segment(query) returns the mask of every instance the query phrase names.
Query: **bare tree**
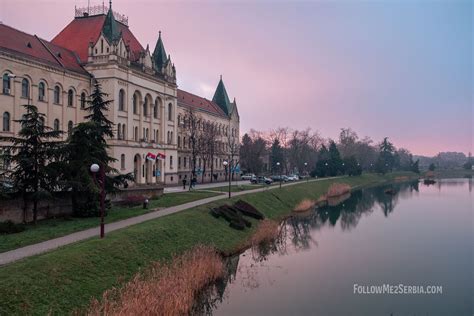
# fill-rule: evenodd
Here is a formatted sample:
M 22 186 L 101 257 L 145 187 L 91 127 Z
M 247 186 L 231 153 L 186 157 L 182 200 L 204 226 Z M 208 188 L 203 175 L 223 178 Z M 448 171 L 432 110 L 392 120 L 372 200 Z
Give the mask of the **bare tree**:
M 231 121 L 229 119 L 229 124 L 226 128 L 225 133 L 225 138 L 227 146 L 226 150 L 226 154 L 228 158 L 228 175 L 230 176 L 233 169 L 234 168 L 239 164 L 239 160 L 235 160 L 236 157 L 239 157 L 240 143 L 239 139 L 238 139 L 237 135 L 233 134 L 232 131 L 231 125 Z M 232 174 L 232 180 L 233 178 L 233 172 Z
M 211 170 L 211 182 L 213 182 L 214 170 L 214 163 L 216 155 L 219 153 L 217 140 L 218 138 L 218 129 L 216 125 L 211 123 L 205 123 L 201 136 L 201 142 L 200 142 L 202 150 L 201 151 L 201 156 L 204 162 L 204 166 L 203 175 L 206 171 L 206 166 L 209 166 Z
M 196 177 L 196 173 L 197 159 L 200 154 L 201 147 L 200 145 L 201 133 L 200 129 L 201 117 L 193 108 L 190 107 L 186 109 L 186 113 L 184 119 L 184 124 L 187 134 L 189 141 L 189 146 L 191 157 L 192 179 Z M 190 182 L 190 188 L 191 186 L 191 181 Z

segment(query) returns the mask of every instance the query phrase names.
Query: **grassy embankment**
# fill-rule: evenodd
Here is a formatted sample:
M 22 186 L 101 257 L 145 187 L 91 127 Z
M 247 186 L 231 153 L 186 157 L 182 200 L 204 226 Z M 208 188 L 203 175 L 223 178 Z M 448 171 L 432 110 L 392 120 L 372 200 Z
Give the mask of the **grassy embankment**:
M 221 200 L 124 229 L 108 234 L 105 240 L 91 239 L 78 243 L 41 255 L 29 258 L 0 268 L 0 315 L 25 314 L 66 314 L 77 308 L 87 308 L 92 297 L 99 298 L 107 289 L 123 284 L 134 276 L 139 271 L 157 261 L 163 262 L 200 244 L 214 247 L 225 253 L 233 252 L 250 239 L 257 225 L 254 219 L 252 228 L 242 231 L 232 230 L 222 218 L 217 219 L 209 215 L 209 208 L 230 202 Z M 240 198 L 253 205 L 270 219 L 279 219 L 288 215 L 296 204 L 306 198 L 315 199 L 324 194 L 332 183 L 347 183 L 354 188 L 369 185 L 374 185 L 393 180 L 401 174 L 392 174 L 383 176 L 367 174 L 359 177 L 332 179 L 306 183 L 242 196 L 232 200 Z
M 20 233 L 5 235 L 0 235 L 0 253 L 59 237 L 83 230 L 98 226 L 99 222 L 99 218 L 63 218 L 51 219 L 40 221 L 37 225 L 29 224 L 26 226 L 26 230 Z M 207 192 L 203 191 L 192 191 L 183 193 L 172 193 L 166 194 L 157 199 L 150 200 L 149 209 L 143 209 L 142 206 L 132 207 L 113 207 L 105 219 L 106 223 L 110 223 L 147 213 L 158 209 L 182 204 L 214 196 L 219 195 L 218 193 Z
M 441 179 L 458 178 L 470 178 L 474 177 L 474 170 L 458 169 L 438 169 L 433 172 L 435 178 Z M 426 173 L 425 171 L 424 176 Z

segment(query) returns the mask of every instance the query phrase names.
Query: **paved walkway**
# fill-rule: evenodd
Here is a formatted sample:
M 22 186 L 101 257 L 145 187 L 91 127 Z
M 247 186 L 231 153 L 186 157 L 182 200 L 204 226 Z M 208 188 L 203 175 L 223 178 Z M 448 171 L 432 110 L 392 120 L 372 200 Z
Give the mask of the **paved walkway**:
M 57 238 L 2 253 L 0 253 L 0 266 L 28 257 L 40 254 L 63 246 L 94 237 L 99 236 L 99 227 L 95 227 L 87 230 L 81 231 Z M 111 223 L 105 225 L 105 231 L 107 233 L 124 228 L 150 220 L 154 219 L 215 201 L 228 198 L 228 193 L 224 193 L 216 196 L 187 203 L 150 212 L 146 214 Z M 231 196 L 237 196 L 270 190 L 279 188 L 278 184 L 273 186 L 238 192 L 233 192 Z M 283 187 L 306 183 L 302 181 L 284 184 Z M 309 182 L 325 180 L 323 179 L 317 179 L 311 180 Z
M 226 182 L 217 182 L 201 184 L 197 184 L 194 190 L 199 190 L 213 188 L 227 186 L 228 182 L 224 181 Z M 181 186 L 169 187 L 165 187 L 164 189 L 164 193 L 171 193 L 188 192 L 189 190 L 189 182 L 186 186 L 186 189 L 183 189 L 182 184 Z M 249 185 L 251 184 L 249 180 L 239 180 L 237 181 L 232 181 L 232 186 L 237 185 Z

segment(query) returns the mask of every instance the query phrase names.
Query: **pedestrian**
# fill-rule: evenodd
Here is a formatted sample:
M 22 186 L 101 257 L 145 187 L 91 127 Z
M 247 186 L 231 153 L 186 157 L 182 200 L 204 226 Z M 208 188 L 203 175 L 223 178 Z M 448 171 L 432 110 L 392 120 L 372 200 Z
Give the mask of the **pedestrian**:
M 186 182 L 187 182 L 185 178 L 182 180 L 183 188 L 184 191 L 186 187 Z
M 195 188 L 197 182 L 197 178 L 194 176 L 192 180 L 193 182 L 193 188 Z

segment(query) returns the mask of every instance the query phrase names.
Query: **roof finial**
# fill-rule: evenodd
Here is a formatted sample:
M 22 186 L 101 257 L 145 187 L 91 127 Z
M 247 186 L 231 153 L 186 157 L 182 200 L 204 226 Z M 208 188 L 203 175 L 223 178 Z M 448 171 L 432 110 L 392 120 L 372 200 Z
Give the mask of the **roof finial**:
M 109 0 L 109 8 L 111 11 L 112 7 L 112 0 Z
M 220 80 L 222 80 L 222 73 L 220 76 Z

